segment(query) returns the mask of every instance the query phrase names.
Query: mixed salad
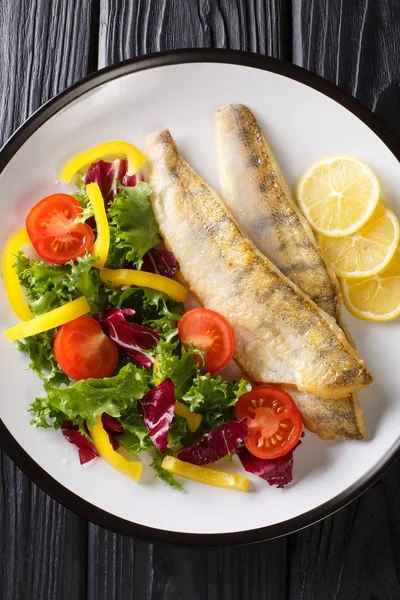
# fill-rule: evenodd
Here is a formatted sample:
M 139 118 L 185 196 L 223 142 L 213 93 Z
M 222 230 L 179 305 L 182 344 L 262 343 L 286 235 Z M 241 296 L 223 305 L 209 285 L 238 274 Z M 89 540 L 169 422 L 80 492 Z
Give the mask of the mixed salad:
M 149 200 L 152 191 L 141 172 L 146 158 L 133 146 L 124 142 L 109 142 L 78 156 L 65 167 L 61 175 L 63 182 L 75 182 L 76 188 L 73 194 L 56 193 L 39 201 L 26 216 L 26 225 L 9 240 L 3 256 L 3 275 L 9 300 L 21 322 L 5 332 L 7 338 L 30 357 L 30 366 L 43 381 L 44 394 L 30 405 L 33 426 L 60 430 L 68 442 L 77 446 L 80 463 L 85 464 L 101 456 L 115 468 L 139 481 L 143 463 L 135 456 L 144 451 L 151 453 L 154 474 L 176 489 L 182 489 L 176 475 L 212 485 L 247 491 L 249 482 L 248 478 L 207 467 L 221 459 L 229 460 L 235 452 L 246 470 L 281 488 L 292 480 L 293 452 L 302 434 L 301 416 L 291 396 L 282 389 L 266 385 L 254 386 L 248 380 L 228 381 L 218 373 L 232 360 L 235 346 L 234 334 L 228 321 L 215 311 L 199 307 L 185 312 L 186 289 L 174 279 L 180 268 L 174 255 L 164 248 Z M 109 160 L 105 157 L 122 156 L 126 158 Z

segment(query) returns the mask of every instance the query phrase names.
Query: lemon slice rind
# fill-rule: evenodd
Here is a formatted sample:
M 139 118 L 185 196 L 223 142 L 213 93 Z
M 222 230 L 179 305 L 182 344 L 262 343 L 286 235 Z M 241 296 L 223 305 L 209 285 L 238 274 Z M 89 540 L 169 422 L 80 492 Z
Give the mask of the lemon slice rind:
M 394 255 L 399 244 L 400 238 L 400 228 L 398 220 L 396 216 L 391 209 L 390 209 L 382 203 L 376 208 L 384 211 L 383 216 L 390 220 L 393 230 L 392 238 L 390 244 L 387 246 L 386 253 L 383 259 L 370 269 L 347 271 L 331 260 L 326 250 L 326 245 L 340 243 L 340 238 L 335 238 L 336 241 L 329 241 L 333 238 L 318 236 L 318 240 L 322 256 L 330 263 L 335 272 L 338 277 L 349 279 L 355 279 L 372 277 L 383 271 L 388 266 Z M 360 241 L 366 236 L 361 235 L 366 228 L 371 228 L 370 224 L 367 222 L 363 228 L 349 236 L 343 236 L 343 245 L 350 238 L 356 238 Z M 375 240 L 373 243 L 377 243 Z
M 338 237 L 350 235 L 362 227 L 369 219 L 372 215 L 378 203 L 380 194 L 380 186 L 377 177 L 366 163 L 354 157 L 345 155 L 339 155 L 324 159 L 313 164 L 306 172 L 300 180 L 297 191 L 297 201 L 309 223 L 316 231 L 328 237 Z M 351 163 L 356 166 L 363 172 L 371 187 L 371 195 L 370 200 L 366 203 L 354 197 L 351 202 L 362 207 L 364 203 L 364 210 L 360 210 L 358 218 L 352 220 L 347 227 L 337 227 L 331 228 L 321 227 L 311 215 L 309 206 L 305 199 L 305 187 L 309 180 L 314 178 L 318 171 L 325 166 L 336 162 Z M 316 201 L 312 206 L 324 204 L 331 195 Z
M 386 322 L 391 321 L 400 316 L 400 249 L 398 248 L 392 260 L 387 267 L 382 273 L 369 278 L 359 279 L 342 279 L 340 283 L 344 302 L 349 312 L 354 316 L 363 320 L 377 322 Z M 368 302 L 368 306 L 361 307 L 360 305 L 365 304 L 365 290 L 370 290 L 373 294 Z M 388 300 L 388 304 L 392 305 L 385 311 L 385 304 L 383 300 L 385 295 Z M 371 311 L 371 307 L 377 304 L 377 299 L 380 306 L 380 310 Z M 362 292 L 360 298 L 360 290 L 364 287 L 364 293 Z M 379 302 L 378 292 L 382 301 Z

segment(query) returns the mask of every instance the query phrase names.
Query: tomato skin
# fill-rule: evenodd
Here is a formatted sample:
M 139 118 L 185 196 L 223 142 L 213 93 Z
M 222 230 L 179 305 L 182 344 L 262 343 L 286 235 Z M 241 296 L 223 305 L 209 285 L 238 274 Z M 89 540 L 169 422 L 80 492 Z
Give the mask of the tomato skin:
M 56 335 L 54 343 L 54 352 L 56 360 L 60 367 L 71 379 L 78 380 L 92 378 L 104 378 L 112 375 L 117 365 L 119 356 L 117 347 L 113 341 L 105 335 L 99 323 L 90 316 L 82 316 L 61 326 Z
M 269 385 L 254 386 L 252 391 L 241 396 L 235 406 L 235 415 L 238 420 L 246 418 L 250 436 L 245 441 L 246 448 L 255 456 L 264 459 L 270 459 L 285 455 L 296 446 L 302 433 L 302 421 L 300 413 L 292 397 L 283 389 Z
M 178 330 L 181 341 L 184 345 L 188 345 L 193 344 L 197 347 L 205 351 L 205 363 L 203 367 L 204 372 L 208 372 L 214 374 L 223 369 L 230 361 L 233 357 L 235 346 L 234 332 L 229 322 L 220 314 L 210 309 L 202 308 L 195 308 L 184 314 L 182 319 L 178 324 Z
M 85 223 L 75 223 L 75 219 L 81 214 L 82 210 L 77 200 L 68 194 L 54 194 L 39 201 L 31 210 L 26 219 L 26 228 L 33 247 L 42 259 L 57 264 L 64 264 L 90 251 L 94 243 L 94 237 L 93 230 Z

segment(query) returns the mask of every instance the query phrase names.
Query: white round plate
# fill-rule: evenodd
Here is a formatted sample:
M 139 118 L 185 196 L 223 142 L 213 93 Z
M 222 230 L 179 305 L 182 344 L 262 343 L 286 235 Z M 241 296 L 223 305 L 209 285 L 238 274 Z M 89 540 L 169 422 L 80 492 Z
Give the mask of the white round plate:
M 382 186 L 382 199 L 400 216 L 398 193 L 400 186 L 399 144 L 372 114 L 331 84 L 293 65 L 254 55 L 221 51 L 187 51 L 160 55 L 129 62 L 101 71 L 58 96 L 30 118 L 5 146 L 0 155 L 0 246 L 23 222 L 28 211 L 40 198 L 57 191 L 72 191 L 72 187 L 57 183 L 61 168 L 73 156 L 106 140 L 124 139 L 144 149 L 145 136 L 154 129 L 169 128 L 186 158 L 210 184 L 219 190 L 215 161 L 214 110 L 223 103 L 244 103 L 254 111 L 266 133 L 292 189 L 312 162 L 333 154 L 351 154 L 363 159 L 376 173 Z M 400 417 L 400 384 L 397 349 L 400 345 L 400 320 L 381 325 L 364 322 L 345 316 L 360 353 L 375 376 L 375 384 L 360 394 L 368 435 L 366 441 L 323 442 L 309 432 L 295 453 L 294 483 L 284 489 L 269 487 L 265 481 L 251 476 L 251 492 L 244 494 L 184 481 L 185 492 L 179 493 L 154 480 L 149 468 L 140 486 L 111 468 L 103 459 L 81 468 L 75 448 L 67 443 L 59 431 L 31 428 L 27 408 L 42 391 L 37 376 L 28 369 L 28 359 L 0 336 L 1 361 L 0 436 L 3 448 L 35 482 L 58 500 L 90 520 L 114 530 L 148 540 L 183 545 L 217 545 L 252 542 L 292 532 L 325 517 L 355 498 L 380 476 L 397 455 Z M 3 330 L 17 322 L 6 300 L 3 287 L 0 300 L 0 325 Z M 240 464 L 236 461 L 228 468 L 240 472 Z

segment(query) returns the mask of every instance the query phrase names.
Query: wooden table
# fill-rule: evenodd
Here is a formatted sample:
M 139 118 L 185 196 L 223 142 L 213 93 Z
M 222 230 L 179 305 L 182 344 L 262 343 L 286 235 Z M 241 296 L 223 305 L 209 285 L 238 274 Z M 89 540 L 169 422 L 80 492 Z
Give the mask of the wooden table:
M 325 521 L 291 536 L 248 547 L 191 550 L 156 546 L 119 536 L 93 525 L 58 504 L 28 480 L 3 453 L 0 476 L 0 600 L 160 600 L 264 600 L 299 599 L 390 600 L 400 599 L 400 463 L 395 464 L 382 480 L 351 505 Z M 292 61 L 335 82 L 373 110 L 400 136 L 400 0 L 224 0 L 0 0 L 0 142 L 4 142 L 29 115 L 48 99 L 91 72 L 127 58 L 161 50 L 190 47 L 222 47 L 259 52 Z

